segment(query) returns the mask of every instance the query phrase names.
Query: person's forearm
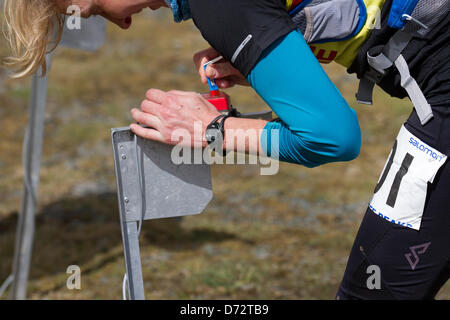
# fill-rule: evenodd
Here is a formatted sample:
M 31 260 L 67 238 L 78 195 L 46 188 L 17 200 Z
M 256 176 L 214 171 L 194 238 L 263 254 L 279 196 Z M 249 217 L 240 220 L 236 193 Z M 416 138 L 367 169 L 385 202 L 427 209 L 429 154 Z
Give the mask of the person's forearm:
M 229 117 L 225 121 L 225 126 L 224 149 L 228 151 L 247 152 L 245 153 L 255 154 L 264 153 L 261 151 L 260 136 L 262 131 L 268 122 L 264 120 Z

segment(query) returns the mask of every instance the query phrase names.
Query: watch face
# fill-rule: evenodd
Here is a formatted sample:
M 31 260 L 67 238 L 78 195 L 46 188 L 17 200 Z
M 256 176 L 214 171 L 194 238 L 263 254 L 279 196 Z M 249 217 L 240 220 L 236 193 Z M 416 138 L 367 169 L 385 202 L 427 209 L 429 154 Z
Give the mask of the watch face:
M 208 143 L 211 143 L 217 140 L 221 135 L 221 131 L 217 128 L 208 128 L 205 133 L 205 136 Z

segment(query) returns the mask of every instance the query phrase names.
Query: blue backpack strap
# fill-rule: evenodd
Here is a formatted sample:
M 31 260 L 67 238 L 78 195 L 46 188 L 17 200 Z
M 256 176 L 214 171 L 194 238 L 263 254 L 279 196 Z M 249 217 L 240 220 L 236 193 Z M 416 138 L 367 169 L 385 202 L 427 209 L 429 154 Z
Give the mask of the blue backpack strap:
M 303 1 L 295 7 L 289 11 L 289 15 L 292 17 L 294 16 L 300 11 L 306 7 L 306 6 L 312 2 L 312 0 L 305 0 Z
M 392 28 L 398 29 L 402 29 L 406 24 L 406 20 L 404 17 L 405 14 L 410 16 L 419 1 L 420 0 L 394 0 L 391 7 L 390 13 L 388 19 L 388 26 Z

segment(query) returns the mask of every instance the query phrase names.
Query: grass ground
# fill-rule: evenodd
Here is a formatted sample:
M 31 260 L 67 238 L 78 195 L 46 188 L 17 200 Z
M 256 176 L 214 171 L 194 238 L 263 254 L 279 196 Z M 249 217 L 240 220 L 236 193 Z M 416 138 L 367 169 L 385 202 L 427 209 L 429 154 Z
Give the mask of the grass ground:
M 338 66 L 326 66 L 326 70 L 352 107 L 357 110 L 363 134 L 363 144 L 360 158 L 350 163 L 341 163 L 310 169 L 283 163 L 276 176 L 260 176 L 258 166 L 241 165 L 212 167 L 215 197 L 203 214 L 179 220 L 148 221 L 144 224 L 141 245 L 144 279 L 148 299 L 235 299 L 333 299 L 342 276 L 350 249 L 367 204 L 398 130 L 411 111 L 411 104 L 406 100 L 392 99 L 377 89 L 374 107 L 357 105 L 354 96 L 357 81 Z M 112 25 L 108 27 L 107 42 L 99 52 L 94 54 L 58 48 L 51 71 L 36 232 L 36 238 L 29 285 L 29 296 L 33 299 L 120 299 L 124 267 L 109 128 L 125 126 L 131 122 L 129 111 L 132 106 L 138 106 L 147 88 L 174 89 L 203 92 L 207 89 L 199 81 L 192 63 L 192 53 L 207 46 L 191 23 L 173 24 L 167 12 L 156 14 L 141 13 L 130 31 L 120 31 Z M 15 230 L 22 189 L 21 145 L 26 124 L 30 89 L 29 80 L 7 80 L 5 72 L 0 70 L 0 127 L 2 132 L 0 162 L 0 282 L 11 272 Z M 246 88 L 234 88 L 227 91 L 241 111 L 254 111 L 267 108 L 254 92 Z M 82 290 L 66 289 L 66 267 L 73 264 L 80 265 L 82 272 Z M 438 295 L 438 299 L 450 299 L 450 287 L 448 283 Z M 0 47 L 0 56 L 7 55 L 3 43 Z

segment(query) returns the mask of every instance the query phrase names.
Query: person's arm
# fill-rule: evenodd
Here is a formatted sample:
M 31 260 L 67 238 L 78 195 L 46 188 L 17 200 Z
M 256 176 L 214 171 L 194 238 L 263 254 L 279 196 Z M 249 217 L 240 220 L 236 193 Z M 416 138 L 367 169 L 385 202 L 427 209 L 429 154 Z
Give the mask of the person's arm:
M 311 52 L 300 32 L 295 31 L 273 43 L 264 53 L 246 79 L 229 62 L 221 62 L 211 65 L 204 71 L 201 65 L 220 54 L 212 48 L 201 51 L 194 55 L 194 61 L 199 69 L 202 81 L 206 84 L 206 76 L 214 78 L 219 87 L 224 88 L 232 87 L 236 84 L 246 85 L 250 84 L 267 103 L 279 117 L 282 121 L 266 123 L 261 139 L 261 145 L 265 153 L 273 157 L 277 157 L 281 160 L 312 167 L 329 162 L 353 160 L 359 153 L 361 139 L 360 130 L 355 112 L 350 108 Z M 235 120 L 230 119 L 226 126 L 232 127 L 236 126 Z M 273 139 L 275 144 L 270 144 Z
M 281 122 L 270 122 L 265 125 L 265 133 L 261 137 L 261 146 L 268 156 L 279 156 L 280 160 L 304 165 L 308 167 L 313 167 L 329 162 L 352 160 L 358 156 L 361 143 L 361 134 L 356 114 L 348 105 L 338 90 L 330 80 L 308 47 L 300 31 L 292 31 L 291 33 L 271 45 L 260 59 L 247 78 L 250 84 L 280 118 Z M 279 144 L 269 144 L 276 129 L 278 131 L 279 139 Z
M 294 31 L 268 48 L 248 76 L 248 81 L 258 93 L 278 115 L 283 122 L 268 122 L 261 120 L 229 118 L 225 121 L 225 138 L 224 145 L 226 149 L 254 153 L 261 149 L 267 154 L 280 160 L 314 167 L 328 162 L 353 160 L 358 154 L 360 146 L 360 130 L 355 112 L 350 108 L 318 63 L 299 32 Z M 131 130 L 142 137 L 170 144 L 178 144 L 178 135 L 174 133 L 178 130 L 188 133 L 192 139 L 183 143 L 193 146 L 206 145 L 204 134 L 207 126 L 218 114 L 214 107 L 197 94 L 175 91 L 166 93 L 152 89 L 147 94 L 147 99 L 141 105 L 142 111 L 133 108 L 132 115 L 136 121 L 152 128 L 146 128 L 136 125 L 131 125 Z M 241 146 L 236 143 L 231 143 L 232 131 L 240 130 L 250 132 L 262 132 L 260 142 L 252 143 L 252 135 L 245 137 L 245 144 Z M 195 122 L 201 124 L 200 140 L 196 140 Z M 268 147 L 268 141 L 277 141 L 272 139 L 278 132 L 279 142 Z
M 167 144 L 175 145 L 180 143 L 184 146 L 191 147 L 207 147 L 207 142 L 205 137 L 206 127 L 220 114 L 215 107 L 206 100 L 200 94 L 193 92 L 187 92 L 174 90 L 167 92 L 156 89 L 149 89 L 146 94 L 146 98 L 141 104 L 141 109 L 133 108 L 131 112 L 133 119 L 141 125 L 135 124 L 130 124 L 130 129 L 136 134 L 144 138 L 161 142 Z M 238 118 L 228 118 L 225 122 L 226 131 L 225 135 L 224 146 L 227 150 L 231 150 L 255 154 L 262 152 L 259 140 L 259 135 L 267 123 L 267 121 L 262 120 Z M 140 126 L 144 125 L 148 127 Z

